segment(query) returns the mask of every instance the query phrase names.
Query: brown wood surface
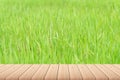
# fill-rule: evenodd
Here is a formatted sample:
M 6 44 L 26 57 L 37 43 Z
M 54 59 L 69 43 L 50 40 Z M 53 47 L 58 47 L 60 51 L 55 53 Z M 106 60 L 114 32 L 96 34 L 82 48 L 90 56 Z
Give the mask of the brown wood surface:
M 94 65 L 87 65 L 87 66 L 89 69 L 93 74 L 97 80 L 108 80 L 108 77 L 100 70 Z
M 26 71 L 30 68 L 28 67 L 31 67 L 31 65 L 24 65 L 19 68 L 19 69 L 12 73 L 8 76 L 7 75 L 6 80 L 18 80 L 21 75 Z
M 70 76 L 70 80 L 82 80 L 82 76 L 77 66 L 78 65 L 73 64 L 71 65 L 69 65 L 69 70 Z
M 48 70 L 50 66 L 51 65 L 44 65 L 46 64 L 42 65 L 39 69 L 34 75 L 32 78 L 32 80 L 44 80 L 45 76 L 46 75 Z
M 118 64 L 14 64 L 16 65 L 12 64 L 1 64 L 0 67 L 0 80 L 120 80 L 120 65 Z
M 45 80 L 57 80 L 57 78 L 58 72 L 57 74 L 58 70 L 58 65 L 52 65 L 54 64 L 50 65 L 50 67 L 45 77 Z
M 88 65 L 78 65 L 78 67 L 82 75 L 83 79 L 84 80 L 95 80 L 95 76 L 93 74 L 89 69 L 87 66 Z
M 61 64 L 63 65 L 59 65 L 58 76 L 58 80 L 69 80 L 69 72 L 68 69 L 69 71 L 68 66 L 67 64 Z
M 35 74 L 38 69 L 39 69 L 40 65 L 32 65 L 30 68 L 19 77 L 19 80 L 30 80 L 34 74 Z
M 95 65 L 105 74 L 106 74 L 109 79 L 110 80 L 120 80 L 120 76 L 115 73 L 109 68 L 108 68 L 104 65 Z
M 23 65 L 14 65 L 9 68 L 6 68 L 6 70 L 4 72 L 0 73 L 0 80 L 5 80 L 7 76 L 8 76 L 12 73 L 16 71 L 16 70 L 22 66 Z

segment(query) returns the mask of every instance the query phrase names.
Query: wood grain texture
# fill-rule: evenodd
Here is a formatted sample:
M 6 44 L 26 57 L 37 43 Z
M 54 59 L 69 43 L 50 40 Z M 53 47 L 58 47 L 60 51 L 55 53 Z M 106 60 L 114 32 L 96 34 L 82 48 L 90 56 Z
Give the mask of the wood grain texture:
M 94 75 L 97 80 L 108 80 L 108 77 L 99 69 L 94 65 L 87 65 L 87 66 L 89 69 Z
M 100 64 L 14 64 L 16 65 L 10 64 L 1 64 L 0 67 L 0 80 L 120 80 L 120 65 L 118 64 L 102 64 L 104 65 Z
M 116 67 L 113 65 L 105 65 L 105 66 L 118 75 L 120 75 L 120 69 Z
M 6 79 L 7 80 L 18 80 L 21 75 L 31 67 L 31 65 L 23 65 L 22 67 L 17 70 L 13 73 L 9 75 Z
M 82 75 L 83 79 L 84 80 L 95 80 L 95 77 L 92 73 L 87 66 L 88 65 L 78 65 L 78 67 Z
M 104 66 L 106 65 L 96 65 L 100 70 L 108 76 L 109 80 L 120 80 L 120 76 L 116 74 L 111 70 L 108 68 Z
M 13 65 L 13 66 L 4 71 L 5 72 L 0 73 L 0 80 L 5 80 L 7 76 L 8 76 L 16 70 L 20 68 L 22 65 Z
M 71 65 L 69 65 L 69 70 L 70 76 L 70 80 L 82 80 L 82 76 L 77 66 L 78 65 L 73 64 Z
M 68 69 L 69 71 L 68 66 L 67 64 L 61 64 L 63 65 L 59 65 L 58 78 L 58 80 L 69 80 L 69 72 Z
M 41 65 L 32 65 L 29 69 L 20 76 L 19 80 L 31 80 L 32 77 L 37 71 L 40 66 Z
M 32 78 L 32 80 L 44 80 L 45 76 L 46 75 L 48 70 L 50 66 L 51 65 L 44 65 L 46 64 L 42 65 L 41 66 L 38 70 L 34 75 Z
M 11 67 L 12 67 L 12 63 L 11 65 L 5 65 L 0 67 L 0 73 L 4 72 L 5 71 Z
M 50 67 L 45 77 L 45 80 L 57 80 L 58 72 L 58 66 L 60 65 L 52 65 L 54 64 L 50 65 Z

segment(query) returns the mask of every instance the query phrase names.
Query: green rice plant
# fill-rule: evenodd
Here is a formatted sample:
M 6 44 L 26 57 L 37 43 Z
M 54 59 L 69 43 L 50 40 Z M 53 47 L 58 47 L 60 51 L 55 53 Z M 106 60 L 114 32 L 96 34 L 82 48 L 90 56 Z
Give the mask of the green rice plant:
M 0 63 L 15 63 L 13 64 L 22 63 L 29 63 L 34 64 L 41 63 L 48 64 L 46 63 L 60 64 L 64 63 L 68 64 L 77 63 L 83 64 L 81 63 L 120 63 L 120 9 L 120 5 L 119 0 L 65 0 L 0 0 Z

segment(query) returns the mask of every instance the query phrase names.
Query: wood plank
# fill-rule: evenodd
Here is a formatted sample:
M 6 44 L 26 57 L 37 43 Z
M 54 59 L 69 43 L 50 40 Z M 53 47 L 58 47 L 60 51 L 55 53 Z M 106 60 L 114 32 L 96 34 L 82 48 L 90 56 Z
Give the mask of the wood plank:
M 105 65 L 97 64 L 93 65 L 89 64 L 84 65 L 80 64 L 64 64 L 58 65 L 59 64 L 54 64 L 48 65 L 50 64 L 45 64 L 41 65 L 37 64 L 31 65 L 33 64 L 27 65 L 29 64 L 21 65 L 17 64 L 19 65 L 14 64 L 16 65 L 10 64 L 12 65 L 8 64 L 6 65 L 2 64 L 1 66 L 0 64 L 0 80 L 109 80 L 107 79 L 112 80 L 120 80 L 120 65 L 118 64 L 103 64 Z
M 58 78 L 58 80 L 69 80 L 69 76 L 68 65 L 66 64 L 63 64 L 59 65 Z
M 120 64 L 114 64 L 114 66 L 118 67 L 120 70 Z
M 70 65 L 69 66 L 69 70 L 70 76 L 70 80 L 82 80 L 82 77 L 80 72 L 77 66 L 78 65 L 72 64 Z
M 41 65 L 32 65 L 28 70 L 19 77 L 19 80 L 31 80 L 33 75 L 36 73 L 40 66 Z
M 101 64 L 95 66 L 99 67 L 98 68 L 108 76 L 109 80 L 120 80 L 120 77 L 117 75 L 112 71 L 108 68 L 103 65 L 99 65 Z
M 46 74 L 48 70 L 50 65 L 43 64 L 42 66 L 41 64 L 41 66 L 38 70 L 34 75 L 32 78 L 32 80 L 44 80 Z
M 82 75 L 83 80 L 95 80 L 95 77 L 92 73 L 88 68 L 86 65 L 84 65 L 80 64 L 79 66 L 78 64 L 78 67 Z
M 120 76 L 120 69 L 117 67 L 113 65 L 109 64 L 107 65 L 105 65 L 105 66 L 115 73 Z M 120 66 L 120 65 L 119 64 L 119 66 Z
M 0 74 L 0 80 L 5 80 L 7 76 L 8 76 L 16 70 L 20 68 L 22 65 L 14 65 L 5 71 L 1 73 Z
M 5 71 L 11 67 L 12 67 L 12 63 L 11 65 L 5 65 L 0 67 L 0 72 L 1 74 L 4 70 Z
M 45 80 L 57 80 L 58 70 L 58 65 L 52 65 L 54 64 L 50 65 L 50 67 L 45 77 Z
M 94 65 L 87 65 L 87 66 L 89 69 L 94 75 L 97 80 L 108 80 L 108 77 L 99 69 Z
M 0 64 L 0 68 L 2 66 L 4 66 L 4 64 Z
M 19 78 L 25 71 L 29 69 L 31 65 L 23 65 L 23 66 L 10 75 L 5 79 L 8 80 L 19 80 Z

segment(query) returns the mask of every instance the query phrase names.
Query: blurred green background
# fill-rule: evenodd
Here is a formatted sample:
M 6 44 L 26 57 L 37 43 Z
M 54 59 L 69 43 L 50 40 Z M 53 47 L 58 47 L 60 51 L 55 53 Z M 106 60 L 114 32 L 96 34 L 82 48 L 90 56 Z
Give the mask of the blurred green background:
M 0 0 L 0 63 L 6 63 L 4 64 L 11 63 L 29 63 L 33 64 L 38 63 L 45 63 L 43 64 L 51 63 L 55 64 L 60 63 L 67 63 L 65 64 L 77 63 L 120 63 L 120 1 L 118 0 Z

